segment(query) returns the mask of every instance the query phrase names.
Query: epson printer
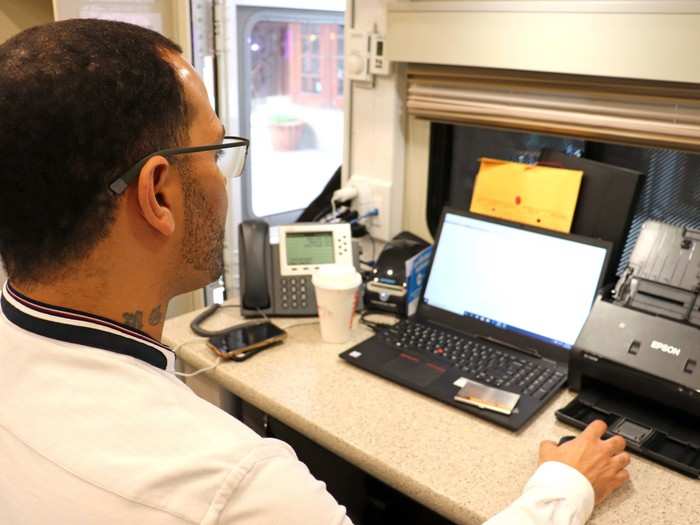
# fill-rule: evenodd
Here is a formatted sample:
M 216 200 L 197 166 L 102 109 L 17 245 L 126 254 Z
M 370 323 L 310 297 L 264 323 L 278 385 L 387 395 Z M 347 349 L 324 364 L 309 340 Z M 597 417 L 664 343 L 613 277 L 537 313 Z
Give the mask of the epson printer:
M 624 436 L 630 450 L 692 477 L 700 478 L 700 232 L 648 220 L 643 226 L 628 266 L 613 290 L 598 297 L 573 349 L 569 369 L 569 386 L 580 394 L 557 414 L 557 418 L 581 429 L 597 418 L 606 421 L 610 433 Z

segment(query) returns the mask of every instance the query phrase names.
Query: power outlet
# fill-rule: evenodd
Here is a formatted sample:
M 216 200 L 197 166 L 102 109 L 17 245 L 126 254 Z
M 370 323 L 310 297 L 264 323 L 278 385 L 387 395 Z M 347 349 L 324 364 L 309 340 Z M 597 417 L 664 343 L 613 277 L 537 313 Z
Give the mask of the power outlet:
M 379 179 L 355 175 L 350 179 L 349 184 L 355 187 L 358 191 L 358 195 L 354 202 L 354 207 L 358 212 L 360 216 L 376 208 L 379 212 L 379 216 L 371 217 L 364 222 L 370 234 L 373 238 L 384 241 L 389 241 L 391 237 L 390 225 L 391 201 L 391 196 L 392 182 Z

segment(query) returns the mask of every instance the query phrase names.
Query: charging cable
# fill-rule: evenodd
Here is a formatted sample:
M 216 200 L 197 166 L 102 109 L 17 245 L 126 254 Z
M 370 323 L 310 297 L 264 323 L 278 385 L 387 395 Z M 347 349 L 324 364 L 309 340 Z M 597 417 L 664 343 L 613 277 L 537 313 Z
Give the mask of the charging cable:
M 357 197 L 359 193 L 356 187 L 349 185 L 335 191 L 332 195 L 331 200 L 331 206 L 334 218 L 336 215 L 336 202 L 345 202 L 350 201 Z
M 216 361 L 213 365 L 195 371 L 191 373 L 175 372 L 174 371 L 174 375 L 180 377 L 193 377 L 206 372 L 213 370 L 219 366 L 222 362 L 222 358 L 218 357 Z M 188 345 L 197 343 L 200 344 L 204 342 L 202 339 L 194 339 L 180 344 L 172 351 L 177 354 L 180 349 Z
M 350 220 L 350 224 L 356 224 L 363 220 L 373 217 L 375 217 L 379 215 L 379 210 L 376 208 L 371 209 L 371 210 L 351 221 Z
M 341 202 L 345 202 L 350 201 L 358 196 L 358 192 L 357 188 L 351 185 L 348 185 L 333 192 L 331 200 L 334 202 L 338 201 Z
M 295 323 L 292 324 L 284 327 L 280 327 L 284 330 L 288 330 L 291 328 L 296 328 L 294 327 L 313 325 L 319 324 L 318 320 L 314 321 L 306 321 Z

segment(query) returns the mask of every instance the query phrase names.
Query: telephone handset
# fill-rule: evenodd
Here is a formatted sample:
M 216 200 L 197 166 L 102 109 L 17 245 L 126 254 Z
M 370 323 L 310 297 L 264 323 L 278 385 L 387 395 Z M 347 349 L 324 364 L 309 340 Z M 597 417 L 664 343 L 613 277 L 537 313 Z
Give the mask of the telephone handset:
M 280 316 L 317 316 L 317 308 L 311 278 L 322 266 L 338 264 L 358 266 L 357 256 L 354 251 L 349 224 L 331 224 L 301 223 L 270 228 L 266 222 L 258 220 L 243 221 L 239 227 L 239 259 L 241 302 L 241 314 L 246 317 L 265 315 Z
M 248 221 L 241 224 L 239 230 L 239 240 L 240 266 L 241 305 L 245 305 L 245 308 L 255 310 L 259 309 L 264 310 L 270 308 L 270 300 L 266 268 L 269 266 L 268 257 L 269 259 L 269 225 L 263 221 Z

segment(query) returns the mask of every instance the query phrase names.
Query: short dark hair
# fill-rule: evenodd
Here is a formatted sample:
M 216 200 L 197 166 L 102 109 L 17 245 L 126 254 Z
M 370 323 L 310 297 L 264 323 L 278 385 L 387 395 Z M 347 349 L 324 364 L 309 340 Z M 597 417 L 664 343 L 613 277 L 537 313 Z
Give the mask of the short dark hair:
M 156 32 L 126 23 L 92 19 L 73 19 L 35 27 L 22 32 L 0 45 L 0 252 L 10 278 L 22 281 L 43 281 L 60 272 L 66 265 L 86 256 L 96 243 L 107 235 L 114 220 L 118 199 L 108 191 L 108 184 L 141 158 L 158 149 L 180 145 L 186 140 L 189 118 L 184 89 L 166 54 L 181 51 L 179 46 Z

